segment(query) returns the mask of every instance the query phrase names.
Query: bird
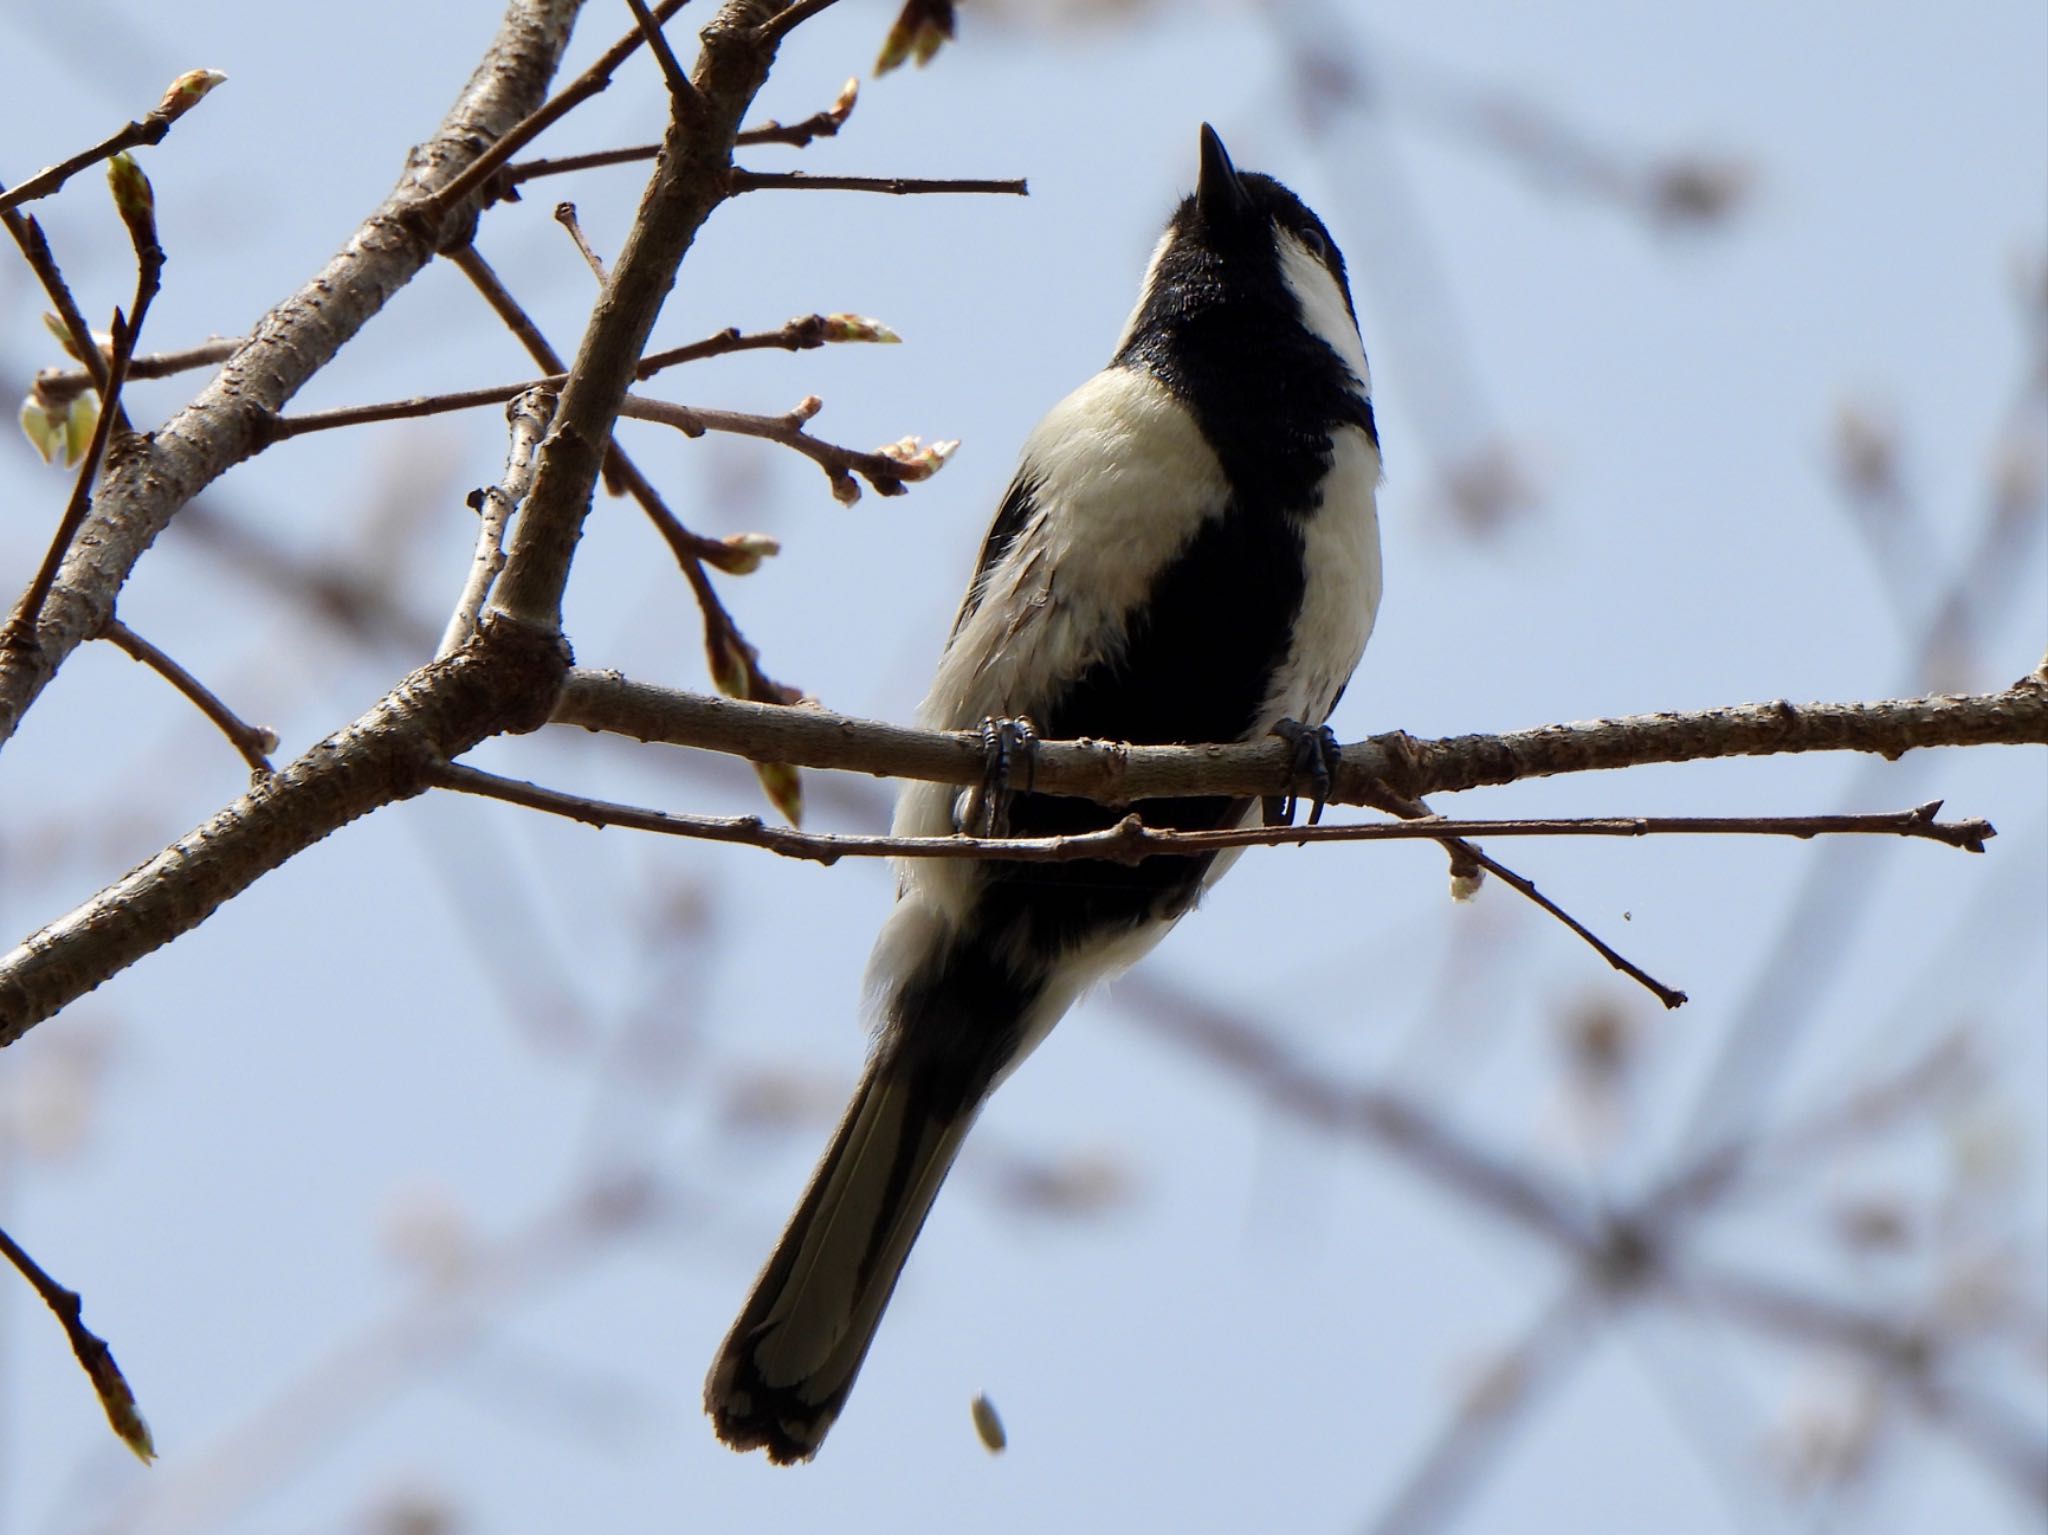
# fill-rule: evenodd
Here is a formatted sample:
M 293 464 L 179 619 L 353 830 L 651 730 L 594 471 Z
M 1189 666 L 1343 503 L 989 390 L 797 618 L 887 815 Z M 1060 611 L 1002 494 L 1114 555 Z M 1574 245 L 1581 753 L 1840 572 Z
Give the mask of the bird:
M 893 832 L 911 838 L 971 833 L 1050 837 L 1105 829 L 1134 812 L 1151 828 L 1205 829 L 1243 825 L 1257 808 L 1247 799 L 1201 794 L 1115 808 L 1015 787 L 1008 774 L 1041 736 L 1165 744 L 1289 739 L 1320 806 L 1336 744 L 1324 723 L 1363 656 L 1383 582 L 1376 502 L 1382 467 L 1368 368 L 1342 256 L 1323 221 L 1277 179 L 1236 169 L 1218 133 L 1202 125 L 1196 188 L 1173 211 L 1108 365 L 1057 404 L 1032 431 L 988 533 L 919 718 L 933 729 L 983 730 L 993 771 L 980 786 L 911 783 L 900 794 Z M 707 1375 L 705 1406 L 722 1441 L 780 1464 L 810 1460 L 843 1409 L 914 1242 L 983 1102 L 1089 987 L 1154 946 L 1233 859 L 1236 851 L 1119 862 L 906 859 L 867 976 L 875 1031 L 866 1068 L 816 1170 Z

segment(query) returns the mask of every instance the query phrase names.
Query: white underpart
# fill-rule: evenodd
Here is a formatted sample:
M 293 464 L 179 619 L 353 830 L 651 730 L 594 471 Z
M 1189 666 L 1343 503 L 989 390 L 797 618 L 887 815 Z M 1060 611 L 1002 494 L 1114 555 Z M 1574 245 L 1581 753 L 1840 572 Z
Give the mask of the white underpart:
M 987 717 L 1030 715 L 1049 707 L 1051 690 L 1082 673 L 1125 641 L 1127 616 L 1143 602 L 1160 573 L 1229 502 L 1229 487 L 1220 463 L 1185 407 L 1151 375 L 1114 367 L 1094 376 L 1051 410 L 1026 441 L 1019 472 L 1036 484 L 1032 517 L 983 581 L 979 603 L 951 639 L 919 718 L 934 729 L 972 729 Z M 868 974 L 871 989 L 883 994 L 916 967 L 969 912 L 979 880 L 974 866 L 957 860 L 905 860 L 899 867 L 900 899 L 879 940 Z M 1090 981 L 1132 962 L 1163 935 L 1164 928 L 1129 935 L 1064 968 L 1025 1025 L 1028 1038 L 1048 1027 Z M 892 829 L 899 837 L 952 835 L 959 791 L 948 785 L 915 782 L 902 791 Z
M 1078 676 L 1124 640 L 1126 616 L 1145 598 L 1161 569 L 1228 505 L 1230 489 L 1219 462 L 1185 407 L 1148 374 L 1113 368 L 1095 376 L 1049 412 L 1024 447 L 1021 471 L 1037 480 L 1034 515 L 984 581 L 979 604 L 950 642 L 919 718 L 936 729 L 970 729 L 986 717 L 1011 717 L 1045 707 L 1048 685 Z M 1262 737 L 1282 718 L 1321 725 L 1362 655 L 1381 599 L 1382 573 L 1375 497 L 1381 471 L 1379 454 L 1362 428 L 1346 425 L 1332 431 L 1333 456 L 1319 506 L 1303 520 L 1306 587 L 1291 646 L 1246 738 Z M 868 972 L 871 990 L 883 995 L 916 969 L 968 914 L 979 882 L 973 864 L 954 860 L 906 860 L 900 867 L 901 897 L 881 935 Z M 1361 400 L 1369 396 L 1368 362 L 1344 295 L 1324 264 L 1284 231 L 1277 240 L 1281 269 L 1310 331 L 1327 343 L 1355 376 Z M 1161 939 L 1171 924 L 1155 923 L 1119 934 L 1064 959 L 1023 1025 L 1019 1062 L 1087 986 L 1133 963 Z M 956 788 L 919 782 L 903 790 L 892 830 L 899 836 L 944 836 L 955 832 Z M 1212 861 L 1205 884 L 1220 876 L 1239 854 L 1231 849 Z M 1145 276 L 1149 290 L 1165 239 Z
M 1026 441 L 1019 473 L 1035 484 L 1032 515 L 1000 560 L 983 576 L 979 604 L 953 634 L 919 718 L 934 729 L 969 729 L 988 717 L 1031 715 L 1049 706 L 1054 689 L 1083 673 L 1125 641 L 1127 616 L 1146 598 L 1161 571 L 1192 541 L 1204 522 L 1224 514 L 1230 489 L 1218 460 L 1189 413 L 1158 380 L 1139 371 L 1112 368 L 1096 375 L 1053 408 Z M 906 788 L 897 810 L 896 835 L 943 836 L 953 832 L 954 788 L 922 784 Z M 926 860 L 907 864 L 906 882 L 965 894 L 971 869 L 966 864 Z
M 1322 502 L 1303 522 L 1306 587 L 1288 653 L 1248 735 L 1261 736 L 1282 718 L 1320 726 L 1361 657 L 1373 626 L 1382 593 L 1382 567 L 1375 494 L 1381 475 L 1380 454 L 1362 427 L 1346 425 L 1332 432 L 1332 461 L 1321 487 Z M 1360 399 L 1370 398 L 1369 369 L 1360 337 L 1343 293 L 1329 269 L 1292 234 L 1282 230 L 1276 241 L 1282 275 L 1299 305 L 1305 327 L 1331 348 L 1353 374 Z

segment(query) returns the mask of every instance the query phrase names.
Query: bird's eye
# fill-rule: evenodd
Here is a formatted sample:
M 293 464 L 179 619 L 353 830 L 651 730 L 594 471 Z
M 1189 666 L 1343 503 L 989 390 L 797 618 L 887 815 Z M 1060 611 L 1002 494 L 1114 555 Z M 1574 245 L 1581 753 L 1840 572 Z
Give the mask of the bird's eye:
M 1326 242 L 1320 233 L 1312 227 L 1304 227 L 1295 231 L 1296 237 L 1311 256 L 1320 261 L 1326 261 L 1328 253 Z

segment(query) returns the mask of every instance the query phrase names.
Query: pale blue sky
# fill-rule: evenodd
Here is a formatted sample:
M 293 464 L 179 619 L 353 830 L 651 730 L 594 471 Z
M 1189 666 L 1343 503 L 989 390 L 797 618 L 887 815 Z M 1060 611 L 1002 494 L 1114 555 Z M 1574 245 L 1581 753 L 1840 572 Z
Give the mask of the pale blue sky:
M 1518 1337 L 1565 1277 L 1556 1255 L 1380 1154 L 1306 1128 L 1095 997 L 997 1097 L 924 1236 L 850 1408 L 814 1467 L 780 1472 L 716 1446 L 696 1404 L 702 1370 L 799 1187 L 858 1059 L 860 967 L 889 895 L 884 873 L 552 824 L 492 805 L 431 802 L 389 810 L 326 842 L 0 1059 L 1 1114 L 41 1101 L 87 1042 L 106 1051 L 83 1146 L 0 1163 L 0 1220 L 79 1290 L 140 1392 L 165 1458 L 145 1474 L 109 1438 L 54 1329 L 23 1290 L 0 1281 L 0 1533 L 356 1531 L 401 1494 L 445 1500 L 470 1530 L 1368 1528 L 1491 1350 Z M 2048 248 L 2048 18 L 2038 5 L 1390 6 L 1332 5 L 1384 69 L 1393 108 L 1305 136 L 1278 34 L 1257 12 L 1218 4 L 1054 33 L 963 14 L 964 39 L 931 69 L 870 82 L 843 138 L 747 163 L 891 174 L 1029 175 L 1030 200 L 757 194 L 720 211 L 692 254 L 657 335 L 664 344 L 835 308 L 883 317 L 906 345 L 730 359 L 666 381 L 667 398 L 769 411 L 821 394 L 820 435 L 864 447 L 912 432 L 963 439 L 957 461 L 907 497 L 838 508 L 813 467 L 752 443 L 629 441 L 693 527 L 774 531 L 785 554 L 722 590 L 771 671 L 849 713 L 908 720 L 1017 447 L 1039 412 L 1104 361 L 1162 218 L 1191 181 L 1199 121 L 1321 210 L 1350 259 L 1386 437 L 1386 607 L 1338 730 L 1444 733 L 1767 698 L 1877 698 L 1918 687 L 1905 635 L 1968 557 L 1997 434 L 2027 366 L 2014 280 Z M 1247 857 L 1142 974 L 1243 1011 L 1336 1082 L 1409 1087 L 1503 1157 L 1589 1189 L 1650 1176 L 1821 848 L 1797 843 L 1664 841 L 1495 848 L 1693 1003 L 1669 1015 L 1503 889 L 1454 908 L 1434 849 L 1334 848 Z M 236 330 L 318 268 L 440 115 L 495 21 L 494 9 L 356 1 L 343 24 L 266 5 L 100 3 L 1 19 L 0 175 L 13 182 L 144 110 L 179 69 L 224 68 L 231 82 L 147 156 L 171 261 L 148 339 L 166 347 Z M 1985 859 L 1902 843 L 1828 868 L 1869 909 L 1808 1023 L 1781 1100 L 1810 1110 L 1972 1020 L 2002 1073 L 2019 1183 L 1993 1205 L 2042 1309 L 2048 804 L 2039 752 L 1953 753 L 1876 772 L 1841 757 L 1661 769 L 1466 796 L 1469 814 L 1896 809 L 1937 795 L 2001 829 Z M 1806 1530 L 1765 1472 L 1772 1429 L 1833 1376 L 1734 1329 L 1655 1310 L 1608 1333 L 1475 1491 L 1460 1531 Z M 10 942 L 161 846 L 238 791 L 236 760 L 156 681 L 103 647 L 78 654 L 0 759 L 0 906 Z M 396 508 L 389 585 L 437 629 L 468 560 L 465 491 L 498 475 L 501 429 L 488 413 L 293 442 L 227 477 L 217 507 L 295 548 L 361 550 Z M 122 614 L 300 750 L 370 702 L 415 652 L 367 654 L 233 577 L 174 526 L 123 595 Z M 433 1357 L 388 1330 L 415 1290 L 384 1238 L 396 1212 L 447 1209 L 495 1241 L 555 1209 L 581 1168 L 625 1145 L 674 1182 L 675 1210 L 651 1232 L 564 1251 Z M 1673 232 L 1555 186 L 1425 114 L 1430 81 L 1536 103 L 1627 164 L 1709 150 L 1753 169 L 1752 195 L 1723 229 Z M 1824 1167 L 1702 1238 L 1711 1260 L 1881 1306 L 1926 1288 L 1915 1261 L 1848 1269 L 1813 1233 L 1833 1197 L 1938 1183 L 1950 1153 L 1924 1132 Z M 569 608 L 579 659 L 689 688 L 705 681 L 687 592 L 635 517 L 604 502 L 581 551 Z M 452 269 L 424 273 L 300 400 L 321 407 L 517 377 L 523 363 Z M 592 287 L 548 210 L 570 196 L 600 251 L 616 251 L 642 176 L 632 167 L 549 184 L 485 220 L 480 247 L 569 351 Z M 2039 1511 L 1905 1415 L 1883 1477 L 1832 1528 L 2023 1530 Z M 610 798 L 716 812 L 759 808 L 748 777 L 669 753 L 574 737 L 494 744 L 483 763 Z M 1555 1050 L 1559 1017 L 1593 999 L 1621 1007 L 1648 1040 L 1635 1107 L 1600 1175 L 1574 1141 Z M 1849 399 L 1891 414 L 1925 541 L 1889 586 L 1831 476 L 1832 423 Z M 1541 506 L 1489 540 L 1452 525 L 1426 447 L 1493 421 L 1528 465 Z M 2020 676 L 2048 638 L 2048 567 L 2036 504 L 2015 564 L 1976 615 L 1972 689 Z M 761 112 L 800 118 L 870 61 L 890 7 L 847 0 L 788 46 Z M 92 313 L 125 301 L 132 274 L 110 212 L 90 184 L 38 209 Z M 1016 1159 L 1106 1158 L 1127 1198 L 1093 1218 L 1020 1213 L 1000 1192 Z M 18 439 L 0 449 L 0 586 L 23 582 L 64 494 Z M 551 154 L 652 138 L 663 103 L 651 66 L 634 68 L 544 144 Z M 17 391 L 49 352 L 19 263 L 0 262 L 0 382 Z M 807 1088 L 820 1123 L 732 1130 L 738 1085 L 763 1072 Z M 1980 1377 L 2048 1439 L 2048 1386 L 1987 1350 Z M 877 824 L 880 785 L 812 779 L 816 825 Z M 1013 1449 L 990 1459 L 968 1424 L 976 1391 L 1003 1411 Z M 647 1018 L 686 1021 L 668 1056 L 634 1053 Z M 625 7 L 596 8 L 577 60 L 623 31 Z M 183 380 L 135 390 L 144 423 L 186 398 Z

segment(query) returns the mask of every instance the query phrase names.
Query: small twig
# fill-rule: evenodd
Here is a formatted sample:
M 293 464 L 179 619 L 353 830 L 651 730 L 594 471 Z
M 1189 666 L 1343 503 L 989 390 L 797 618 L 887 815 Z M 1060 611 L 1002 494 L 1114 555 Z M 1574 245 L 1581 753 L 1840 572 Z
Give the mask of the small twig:
M 637 22 L 634 28 L 598 58 L 582 75 L 509 130 L 439 194 L 422 214 L 430 223 L 496 176 L 513 156 L 579 104 L 608 88 L 613 72 L 645 42 L 645 34 Z M 661 0 L 651 11 L 654 21 L 663 22 L 675 15 L 687 0 Z
M 643 0 L 627 0 L 641 31 L 659 65 L 678 116 L 685 121 L 694 121 L 702 114 L 701 98 L 670 47 L 660 24 L 650 12 Z
M 158 144 L 165 138 L 173 124 L 227 77 L 216 70 L 191 70 L 175 79 L 155 108 L 143 119 L 132 121 L 100 143 L 34 175 L 10 191 L 0 190 L 0 215 L 56 191 L 74 174 L 135 146 Z
M 32 651 L 43 605 L 89 508 L 92 490 L 113 429 L 124 419 L 118 401 L 141 326 L 158 291 L 165 256 L 156 235 L 152 194 L 147 180 L 132 160 L 121 154 L 110 162 L 109 174 L 116 205 L 130 236 L 137 260 L 138 272 L 131 319 L 116 309 L 113 320 L 113 350 L 100 412 L 63 516 L 34 580 L 0 633 L 0 645 Z
M 1476 890 L 1483 869 L 1496 875 L 1518 893 L 1561 922 L 1593 948 L 1612 967 L 1641 983 L 1668 1009 L 1680 1008 L 1688 999 L 1686 994 L 1655 979 L 1612 947 L 1555 902 L 1542 894 L 1531 880 L 1493 858 L 1464 836 L 1448 836 L 1438 839 L 1450 857 L 1453 894 L 1464 899 Z M 1434 818 L 1435 813 L 1419 800 L 1376 784 L 1368 796 L 1370 804 L 1413 822 Z
M 255 774 L 268 777 L 274 770 L 267 756 L 280 744 L 274 730 L 249 724 L 236 715 L 224 702 L 180 664 L 116 618 L 110 616 L 99 635 L 136 661 L 154 670 L 194 704 L 224 734 Z
M 602 260 L 588 242 L 581 229 L 574 203 L 564 201 L 557 204 L 553 216 L 567 231 L 601 286 L 609 282 L 608 273 Z
M 649 161 L 657 156 L 661 147 L 657 142 L 603 151 L 525 161 L 505 167 L 501 181 L 509 196 L 517 197 L 514 189 L 529 180 L 624 164 Z
M 836 4 L 838 0 L 792 0 L 792 3 L 760 25 L 756 34 L 765 40 L 779 39 L 795 28 Z
M 71 341 L 71 349 L 105 400 L 110 369 L 106 358 L 69 289 L 37 219 L 11 211 L 0 215 L 0 221 L 12 235 L 51 301 Z
M 802 149 L 817 139 L 835 136 L 844 125 L 857 99 L 858 80 L 850 79 L 833 105 L 789 126 L 772 119 L 756 127 L 742 130 L 734 139 L 735 147 L 779 144 Z M 501 182 L 509 189 L 529 180 L 655 159 L 661 147 L 657 142 L 602 151 L 525 161 L 505 167 Z
M 156 1458 L 150 1430 L 107 1344 L 82 1324 L 82 1298 L 53 1279 L 4 1229 L 0 1229 L 0 1256 L 5 1256 L 57 1317 L 117 1436 L 146 1464 Z
M 1024 179 L 919 178 L 816 175 L 800 172 L 757 172 L 734 166 L 728 173 L 727 190 L 732 196 L 759 190 L 796 189 L 857 191 L 898 195 L 927 194 L 994 194 L 1028 196 L 1028 181 Z
M 735 148 L 776 143 L 802 149 L 817 139 L 836 136 L 847 121 L 858 97 L 858 79 L 849 78 L 832 106 L 815 113 L 795 124 L 784 125 L 772 119 L 757 127 L 743 130 L 734 138 Z
M 1645 836 L 1649 829 L 1644 819 L 1448 820 L 1326 825 L 1307 828 L 1253 826 L 1185 832 L 1145 826 L 1135 814 L 1102 831 L 1041 838 L 921 837 L 803 832 L 768 826 L 751 817 L 704 817 L 629 806 L 556 791 L 456 764 L 437 776 L 443 787 L 503 800 L 599 826 L 616 826 L 665 834 L 758 846 L 781 855 L 831 864 L 846 856 L 1047 863 L 1095 861 L 1132 865 L 1160 856 L 1189 856 L 1242 847 L 1293 845 L 1305 840 L 1336 842 L 1438 840 L 1453 833 L 1468 836 Z M 1799 818 L 1761 818 L 1745 829 L 1727 818 L 1658 818 L 1657 831 L 1812 836 L 1816 831 Z M 1831 827 L 1836 832 L 1898 832 L 1921 812 L 1826 820 L 1868 820 L 1869 825 Z M 1501 875 L 1585 936 L 1613 960 L 1619 959 L 1519 877 L 1488 862 Z M 1663 996 L 1685 997 L 1659 986 L 1622 961 L 1617 964 Z
M 670 426 L 693 438 L 713 430 L 777 442 L 809 457 L 826 471 L 836 500 L 851 505 L 860 493 L 852 476 L 861 475 L 881 496 L 903 495 L 908 484 L 930 478 L 958 447 L 957 441 L 940 441 L 924 447 L 913 437 L 874 452 L 859 452 L 817 439 L 804 432 L 802 427 L 822 409 L 822 401 L 811 395 L 783 416 L 769 417 L 709 408 L 689 407 L 629 395 L 621 405 L 620 415 Z
M 128 374 L 129 381 L 169 377 L 181 372 L 224 362 L 245 344 L 245 338 L 217 338 L 193 347 L 131 358 Z M 60 404 L 99 386 L 99 381 L 83 369 L 51 369 L 39 370 L 31 388 L 37 398 L 51 404 Z M 95 346 L 92 351 L 104 361 L 104 350 Z
M 1468 850 L 1475 861 L 1556 918 L 1582 939 L 1616 970 L 1627 975 L 1652 992 L 1667 1009 L 1676 1009 L 1690 1000 L 1687 993 L 1662 983 L 1622 955 L 1550 898 L 1543 895 L 1531 881 L 1503 865 L 1475 846 Z
M 732 327 L 704 340 L 646 355 L 635 371 L 642 381 L 674 366 L 740 352 L 771 349 L 794 351 L 814 349 L 836 341 L 896 341 L 895 334 L 877 321 L 847 314 L 811 315 L 794 318 L 775 330 L 749 333 Z M 324 430 L 501 405 L 532 388 L 560 388 L 568 376 L 559 370 L 544 376 L 479 388 L 361 406 L 299 413 L 273 418 L 266 441 L 275 442 Z
M 479 538 L 468 577 L 437 651 L 437 659 L 451 655 L 474 635 L 493 583 L 505 564 L 504 535 L 515 510 L 530 488 L 538 449 L 550 423 L 556 398 L 552 391 L 537 388 L 519 395 L 506 411 L 511 428 L 504 474 L 500 484 L 474 492 L 468 502 L 479 518 Z

